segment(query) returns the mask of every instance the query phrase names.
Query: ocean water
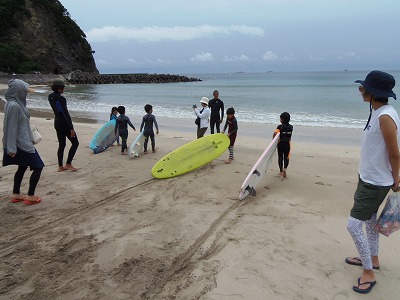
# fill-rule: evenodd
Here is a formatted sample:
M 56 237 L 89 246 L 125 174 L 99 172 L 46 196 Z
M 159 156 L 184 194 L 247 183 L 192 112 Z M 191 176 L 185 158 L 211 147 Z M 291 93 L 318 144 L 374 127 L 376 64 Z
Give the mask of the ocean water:
M 285 111 L 291 113 L 291 124 L 309 127 L 363 128 L 369 114 L 369 105 L 363 102 L 357 87 L 355 80 L 364 79 L 369 71 L 343 71 L 341 72 L 315 72 L 279 73 L 275 72 L 257 73 L 203 74 L 183 74 L 192 77 L 201 78 L 202 82 L 150 84 L 75 85 L 67 86 L 64 94 L 68 102 L 68 108 L 73 115 L 97 120 L 101 122 L 108 120 L 112 106 L 124 105 L 128 116 L 138 124 L 144 114 L 144 105 L 148 103 L 153 105 L 153 112 L 157 116 L 175 119 L 194 119 L 192 105 L 198 104 L 202 96 L 212 99 L 212 93 L 215 89 L 219 90 L 220 98 L 225 103 L 225 110 L 229 107 L 234 107 L 236 111 L 236 117 L 240 123 L 270 124 L 279 124 L 279 114 Z M 48 88 L 38 88 L 36 94 L 29 94 L 28 101 L 29 108 L 45 111 L 51 111 L 46 96 L 52 91 Z M 389 102 L 400 112 L 400 104 L 390 98 Z M 400 71 L 388 71 L 396 78 L 400 81 Z M 400 91 L 397 87 L 394 90 L 400 98 Z

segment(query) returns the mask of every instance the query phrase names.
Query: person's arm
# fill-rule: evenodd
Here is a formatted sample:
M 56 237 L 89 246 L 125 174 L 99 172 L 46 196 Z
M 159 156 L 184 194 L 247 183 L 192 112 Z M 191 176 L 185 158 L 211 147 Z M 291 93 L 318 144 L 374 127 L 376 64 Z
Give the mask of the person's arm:
M 140 128 L 140 133 L 142 131 L 145 123 L 145 115 L 142 119 L 141 125 Z
M 224 126 L 223 131 L 224 134 L 228 125 L 228 119 L 227 119 Z
M 159 132 L 158 124 L 156 120 L 156 118 L 153 114 L 153 122 L 156 128 L 156 134 L 160 133 Z
M 131 128 L 132 128 L 136 131 L 135 127 L 134 126 L 131 122 L 129 118 L 130 117 L 125 117 L 127 118 L 127 122 Z
M 8 109 L 7 114 L 7 131 L 4 133 L 5 137 L 5 141 L 7 149 L 6 150 L 8 155 L 12 157 L 14 157 L 17 152 L 17 141 L 18 135 L 19 119 L 19 115 L 21 112 L 19 107 L 15 105 L 13 105 Z
M 224 103 L 221 101 L 223 100 L 220 101 L 221 105 L 221 118 L 220 122 L 222 123 L 224 116 Z
M 399 179 L 400 157 L 397 136 L 397 128 L 396 124 L 392 118 L 388 115 L 383 115 L 379 117 L 380 124 L 380 128 L 388 151 L 389 161 L 391 166 L 393 179 L 394 182 L 392 188 L 394 191 L 398 191 L 399 185 Z

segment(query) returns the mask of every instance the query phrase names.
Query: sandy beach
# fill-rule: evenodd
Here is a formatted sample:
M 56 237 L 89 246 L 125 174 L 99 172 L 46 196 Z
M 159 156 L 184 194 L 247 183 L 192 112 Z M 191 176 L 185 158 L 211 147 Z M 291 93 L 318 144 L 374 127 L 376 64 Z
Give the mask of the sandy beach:
M 334 129 L 321 130 L 294 127 L 293 146 L 287 179 L 280 177 L 275 159 L 257 190 L 257 196 L 238 201 L 239 187 L 269 142 L 274 125 L 259 126 L 239 123 L 239 132 L 235 148 L 235 160 L 229 165 L 224 163 L 228 152 L 204 167 L 182 176 L 164 180 L 156 180 L 151 176 L 150 169 L 164 155 L 195 138 L 195 128 L 192 120 L 186 127 L 173 126 L 166 120 L 159 120 L 160 133 L 156 138 L 158 151 L 132 159 L 121 155 L 117 145 L 95 156 L 87 145 L 100 124 L 74 121 L 80 144 L 73 164 L 80 169 L 76 172 L 57 172 L 56 152 L 58 145 L 52 118 L 32 116 L 32 123 L 37 125 L 44 139 L 36 147 L 46 165 L 36 191 L 43 199 L 42 203 L 30 206 L 8 202 L 16 166 L 0 167 L 0 237 L 0 299 L 276 299 L 397 299 L 400 291 L 399 232 L 388 238 L 381 236 L 381 268 L 376 274 L 378 283 L 369 295 L 358 295 L 351 289 L 361 274 L 361 267 L 347 265 L 344 261 L 345 257 L 358 255 L 346 228 L 347 220 L 357 182 L 360 130 L 353 131 Z M 22 191 L 26 193 L 30 172 L 25 175 Z M 132 142 L 139 132 L 130 131 L 128 142 Z M 0 113 L 0 129 L 2 133 L 4 115 Z

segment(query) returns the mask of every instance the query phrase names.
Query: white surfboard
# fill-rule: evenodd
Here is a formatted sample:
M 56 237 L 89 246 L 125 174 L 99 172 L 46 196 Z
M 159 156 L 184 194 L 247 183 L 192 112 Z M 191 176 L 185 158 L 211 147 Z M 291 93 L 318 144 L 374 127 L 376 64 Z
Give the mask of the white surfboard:
M 279 139 L 280 133 L 277 133 L 274 138 L 252 168 L 243 183 L 241 187 L 239 195 L 239 199 L 242 200 L 249 195 L 255 196 L 256 192 L 255 188 L 260 181 L 266 173 L 273 157 L 276 151 Z
M 143 148 L 145 140 L 144 131 L 142 130 L 138 136 L 132 144 L 128 151 L 128 154 L 129 158 L 138 157 Z

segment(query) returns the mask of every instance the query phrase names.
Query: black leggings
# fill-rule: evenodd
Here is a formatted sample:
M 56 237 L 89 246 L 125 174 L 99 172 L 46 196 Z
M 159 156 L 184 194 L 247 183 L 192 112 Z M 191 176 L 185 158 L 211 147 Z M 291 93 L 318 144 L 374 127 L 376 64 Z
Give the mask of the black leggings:
M 31 168 L 33 172 L 32 172 L 29 183 L 29 187 L 28 194 L 29 196 L 33 196 L 35 194 L 35 190 L 40 178 L 43 168 Z M 14 179 L 13 193 L 16 194 L 20 194 L 20 188 L 23 178 L 24 175 L 28 167 L 29 166 L 19 166 L 15 174 Z
M 211 118 L 210 121 L 210 130 L 211 134 L 214 134 L 214 125 L 215 125 L 217 133 L 220 133 L 220 119 L 215 119 Z
M 279 142 L 278 147 L 278 164 L 280 171 L 281 172 L 288 167 L 289 163 L 290 155 L 290 143 L 286 142 Z
M 66 164 L 71 164 L 74 157 L 76 153 L 79 143 L 77 136 L 75 135 L 74 139 L 70 137 L 70 131 L 58 130 L 56 130 L 59 144 L 59 147 L 57 153 L 58 159 L 58 163 L 60 167 L 63 166 L 63 162 L 64 150 L 66 146 L 66 138 L 68 138 L 69 139 L 71 143 L 71 147 L 69 151 L 67 159 Z
M 147 133 L 145 132 L 144 134 L 145 138 L 144 147 L 144 151 L 147 151 L 147 148 L 149 139 L 150 137 L 151 141 L 152 150 L 155 151 L 155 137 L 154 132 L 147 132 Z

